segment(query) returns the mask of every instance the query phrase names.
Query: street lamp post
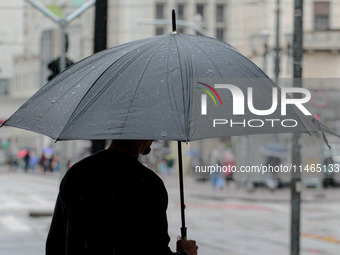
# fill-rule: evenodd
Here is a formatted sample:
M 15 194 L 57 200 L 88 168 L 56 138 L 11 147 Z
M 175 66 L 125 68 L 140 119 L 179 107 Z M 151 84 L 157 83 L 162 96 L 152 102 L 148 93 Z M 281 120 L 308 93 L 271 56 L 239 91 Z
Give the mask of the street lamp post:
M 263 70 L 266 74 L 267 72 L 267 57 L 269 49 L 268 44 L 269 34 L 268 30 L 264 29 L 266 30 L 263 30 L 261 34 L 263 41 L 264 45 L 263 62 Z
M 262 69 L 266 74 L 268 70 L 268 56 L 271 52 L 275 52 L 274 61 L 275 65 L 274 66 L 275 81 L 277 85 L 278 84 L 278 80 L 281 69 L 280 70 L 281 57 L 284 53 L 288 58 L 289 61 L 290 59 L 292 54 L 291 53 L 291 44 L 292 34 L 288 31 L 285 35 L 287 43 L 287 45 L 285 49 L 280 47 L 278 49 L 277 44 L 274 48 L 270 48 L 268 41 L 269 41 L 270 35 L 268 31 L 269 30 L 264 29 L 261 34 L 261 39 L 262 37 L 264 51 L 262 57 L 263 55 L 263 64 Z M 289 62 L 286 68 L 290 68 Z M 289 70 L 291 69 L 286 69 Z
M 280 45 L 280 16 L 281 12 L 280 7 L 280 0 L 277 0 L 276 17 L 276 38 L 275 57 L 275 68 L 274 66 L 275 79 L 276 85 L 278 85 L 278 81 L 280 70 L 280 50 L 281 52 Z
M 275 47 L 271 48 L 270 49 L 269 44 L 268 42 L 270 37 L 270 33 L 267 29 L 263 29 L 261 34 L 260 37 L 262 38 L 264 51 L 263 56 L 263 65 L 262 69 L 266 74 L 268 70 L 267 66 L 268 64 L 268 56 L 271 52 L 275 52 L 274 59 L 274 69 L 275 83 L 278 85 L 279 76 L 281 71 L 280 64 L 281 66 L 281 57 L 283 54 L 287 55 L 288 59 L 289 60 L 292 54 L 291 53 L 291 48 L 292 34 L 291 32 L 287 32 L 286 31 L 285 36 L 287 43 L 287 45 L 285 49 L 281 47 L 280 40 L 280 18 L 281 14 L 280 5 L 281 0 L 277 0 L 276 5 L 276 13 L 275 20 L 276 18 L 275 40 Z M 290 67 L 290 63 L 288 63 L 288 67 L 290 71 L 289 65 Z
M 302 192 L 301 171 L 296 171 L 291 173 L 291 240 L 290 245 L 291 255 L 300 255 L 300 228 L 301 206 L 301 190 Z M 293 48 L 293 57 L 294 87 L 302 88 L 302 80 L 301 82 L 303 68 L 302 64 L 303 56 L 303 7 L 304 3 L 303 0 L 294 0 L 294 25 Z M 300 166 L 302 161 L 301 156 L 300 133 L 294 133 L 292 140 L 292 164 L 295 166 Z

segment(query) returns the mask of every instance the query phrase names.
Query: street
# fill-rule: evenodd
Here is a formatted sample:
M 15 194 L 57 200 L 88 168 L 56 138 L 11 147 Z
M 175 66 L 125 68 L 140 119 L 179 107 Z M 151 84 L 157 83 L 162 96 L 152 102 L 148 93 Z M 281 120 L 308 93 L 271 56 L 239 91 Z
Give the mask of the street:
M 199 248 L 199 254 L 233 254 L 237 255 L 260 254 L 289 254 L 290 234 L 290 207 L 288 199 L 275 199 L 275 197 L 284 196 L 279 192 L 270 195 L 274 198 L 270 199 L 262 199 L 265 193 L 270 194 L 267 190 L 257 191 L 249 197 L 259 199 L 240 199 L 240 197 L 233 197 L 233 193 L 241 192 L 237 188 L 228 187 L 223 190 L 211 190 L 209 183 L 197 183 L 187 176 L 185 180 L 186 190 L 186 218 L 188 229 L 188 238 L 197 240 Z M 28 213 L 37 212 L 45 213 L 52 212 L 59 185 L 59 176 L 55 174 L 51 175 L 12 173 L 0 171 L 0 255 L 17 255 L 22 254 L 29 255 L 44 254 L 44 245 L 51 217 L 30 217 Z M 301 246 L 301 255 L 315 254 L 339 255 L 340 246 L 340 209 L 339 200 L 333 199 L 306 200 L 302 207 Z M 175 251 L 175 241 L 180 232 L 180 218 L 178 185 L 176 176 L 163 178 L 169 192 L 168 220 L 171 239 L 170 247 Z

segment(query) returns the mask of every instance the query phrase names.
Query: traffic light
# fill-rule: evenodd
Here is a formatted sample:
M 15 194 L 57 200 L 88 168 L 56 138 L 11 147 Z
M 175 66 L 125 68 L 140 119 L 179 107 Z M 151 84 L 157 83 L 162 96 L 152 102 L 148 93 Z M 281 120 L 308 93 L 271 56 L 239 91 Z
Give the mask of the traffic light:
M 48 81 L 52 80 L 52 79 L 60 73 L 60 58 L 58 58 L 48 63 L 48 69 L 52 71 L 51 75 L 48 76 Z M 75 63 L 71 60 L 67 58 L 66 57 L 65 63 L 67 68 L 74 64 Z

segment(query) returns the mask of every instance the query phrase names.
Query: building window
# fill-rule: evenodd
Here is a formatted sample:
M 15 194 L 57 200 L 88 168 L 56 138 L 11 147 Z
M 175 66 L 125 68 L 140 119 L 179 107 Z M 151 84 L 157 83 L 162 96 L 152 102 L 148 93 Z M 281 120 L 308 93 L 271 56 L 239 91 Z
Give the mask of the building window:
M 204 4 L 197 4 L 196 7 L 196 14 L 197 14 L 201 15 L 202 19 L 203 22 L 204 20 Z
M 329 2 L 314 2 L 314 29 L 317 30 L 329 30 Z
M 156 19 L 164 19 L 164 14 L 165 4 L 163 3 L 156 3 Z
M 216 22 L 223 22 L 224 20 L 224 5 L 222 4 L 217 4 L 216 7 Z
M 224 29 L 222 28 L 217 28 L 216 31 L 216 38 L 219 40 L 224 41 Z
M 177 19 L 180 20 L 185 20 L 185 9 L 184 11 L 185 7 L 185 4 L 177 4 L 177 14 L 176 12 L 177 16 Z
M 10 81 L 9 79 L 5 79 L 1 78 L 0 81 L 0 95 L 5 95 L 9 94 L 9 87 L 10 87 L 9 85 Z
M 156 35 L 163 35 L 164 33 L 164 27 L 156 27 L 155 32 Z
M 185 33 L 185 28 L 181 26 L 179 27 L 177 27 L 177 32 L 180 33 Z

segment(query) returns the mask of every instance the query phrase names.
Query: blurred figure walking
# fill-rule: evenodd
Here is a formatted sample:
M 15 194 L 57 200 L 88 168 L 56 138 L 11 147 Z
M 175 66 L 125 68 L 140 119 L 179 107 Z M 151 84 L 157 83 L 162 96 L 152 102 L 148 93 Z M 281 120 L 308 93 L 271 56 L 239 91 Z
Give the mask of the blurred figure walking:
M 30 151 L 28 150 L 27 149 L 26 154 L 23 158 L 24 164 L 24 171 L 27 173 L 30 167 Z
M 222 173 L 215 169 L 215 171 L 211 172 L 210 173 L 210 179 L 212 188 L 215 189 L 217 188 L 222 189 L 224 188 L 224 181 L 222 177 Z M 212 169 L 217 166 L 221 166 L 220 157 L 221 159 L 221 150 L 218 148 L 214 148 L 211 152 L 209 156 L 209 160 L 208 161 L 211 168 Z

